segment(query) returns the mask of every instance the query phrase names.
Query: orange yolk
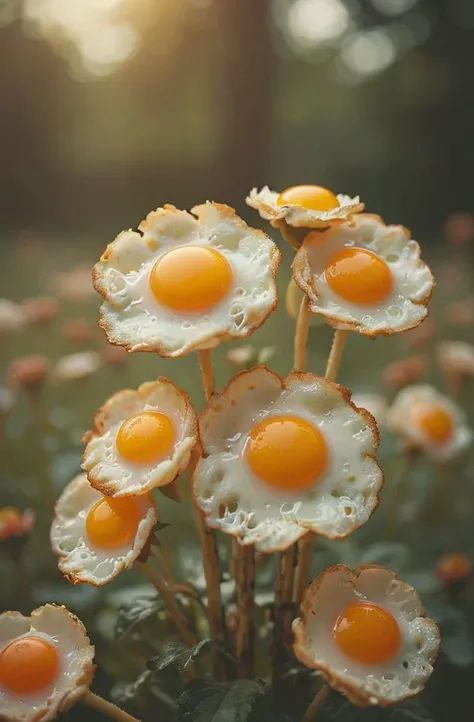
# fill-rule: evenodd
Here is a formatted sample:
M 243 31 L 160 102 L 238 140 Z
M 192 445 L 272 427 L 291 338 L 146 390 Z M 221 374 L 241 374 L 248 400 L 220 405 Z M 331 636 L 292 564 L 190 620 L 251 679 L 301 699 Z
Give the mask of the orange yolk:
M 413 408 L 412 413 L 412 417 L 414 421 L 421 429 L 431 443 L 438 445 L 446 443 L 452 436 L 454 429 L 454 425 L 452 417 L 445 409 L 426 403 L 420 403 Z
M 159 303 L 174 311 L 181 313 L 203 311 L 211 309 L 225 297 L 231 288 L 233 277 L 232 268 L 224 256 L 214 248 L 188 245 L 176 248 L 168 252 L 157 261 L 151 272 L 149 281 L 152 292 Z
M 142 518 L 142 513 L 136 500 L 131 497 L 118 498 L 104 497 L 93 506 L 87 514 L 86 523 L 86 529 L 89 540 L 94 546 L 105 549 L 117 549 L 131 543 L 136 536 L 139 524 Z
M 393 284 L 391 272 L 385 261 L 369 250 L 358 248 L 345 248 L 334 255 L 329 261 L 325 271 L 326 280 L 330 288 L 339 296 L 345 300 L 356 304 L 367 305 L 375 304 L 386 299 L 392 290 Z
M 131 416 L 121 426 L 116 437 L 116 447 L 122 458 L 131 463 L 140 464 L 150 464 L 171 452 L 175 439 L 175 431 L 174 426 L 170 418 L 161 412 L 142 412 Z
M 339 616 L 336 621 L 333 632 L 335 640 L 343 653 L 355 661 L 369 665 L 382 664 L 394 657 L 400 647 L 401 639 L 401 633 L 398 623 L 390 612 L 378 605 L 368 602 L 356 602 L 347 606 Z
M 280 416 L 267 419 L 254 426 L 250 433 L 246 448 L 246 458 L 251 469 L 258 478 L 279 491 L 294 492 L 304 491 L 320 478 L 326 467 L 328 454 L 326 442 L 320 431 L 310 423 L 296 416 Z
M 339 202 L 336 196 L 329 190 L 323 187 L 314 185 L 300 185 L 288 188 L 280 193 L 277 200 L 277 205 L 282 205 L 289 204 L 303 207 L 308 210 L 325 211 L 339 207 Z
M 51 686 L 55 681 L 59 672 L 59 659 L 57 650 L 54 644 L 44 638 L 31 636 L 17 639 L 8 644 L 0 654 L 0 684 L 9 692 L 21 695 L 28 695 L 37 693 Z

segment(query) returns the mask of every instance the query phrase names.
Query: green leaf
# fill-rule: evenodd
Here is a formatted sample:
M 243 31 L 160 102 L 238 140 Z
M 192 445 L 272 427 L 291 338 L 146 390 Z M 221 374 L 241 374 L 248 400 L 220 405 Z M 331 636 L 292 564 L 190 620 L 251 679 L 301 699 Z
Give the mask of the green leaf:
M 179 672 L 183 671 L 201 654 L 204 649 L 211 641 L 209 638 L 201 641 L 192 648 L 181 641 L 173 641 L 163 645 L 158 654 L 149 660 L 146 665 L 149 670 L 160 672 L 171 666 L 175 667 Z
M 173 698 L 158 685 L 156 680 L 149 671 L 144 671 L 133 683 L 118 683 L 113 687 L 111 692 L 112 700 L 121 707 L 136 710 L 143 714 L 152 715 L 162 722 L 171 722 L 176 719 L 177 704 Z
M 163 608 L 163 603 L 159 595 L 149 596 L 145 596 L 135 599 L 129 604 L 126 604 L 120 607 L 115 627 L 115 638 L 119 639 L 127 634 L 132 633 L 135 627 L 142 622 L 158 614 Z
M 184 722 L 246 722 L 250 720 L 253 712 L 256 708 L 256 702 L 264 696 L 264 688 L 259 684 L 249 680 L 241 680 L 226 684 L 217 683 L 211 680 L 205 680 L 198 685 L 196 679 L 193 685 L 189 685 L 178 700 L 178 707 L 180 714 L 180 719 Z
M 152 533 L 156 534 L 162 531 L 168 527 L 171 526 L 167 523 L 161 522 L 157 522 L 154 526 L 152 530 Z

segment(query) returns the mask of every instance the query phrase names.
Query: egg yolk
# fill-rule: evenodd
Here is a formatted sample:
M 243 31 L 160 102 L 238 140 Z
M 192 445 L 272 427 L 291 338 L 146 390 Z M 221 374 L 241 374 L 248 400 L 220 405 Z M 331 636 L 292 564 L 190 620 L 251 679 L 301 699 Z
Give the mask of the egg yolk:
M 94 546 L 105 549 L 117 549 L 130 543 L 136 536 L 139 524 L 142 518 L 142 513 L 136 500 L 132 497 L 117 498 L 105 497 L 95 504 L 87 514 L 86 523 L 86 530 L 89 540 Z
M 323 187 L 314 185 L 298 185 L 286 189 L 279 194 L 277 201 L 277 205 L 282 205 L 289 204 L 303 207 L 308 210 L 325 211 L 339 207 L 339 202 L 335 194 Z
M 326 280 L 330 288 L 339 296 L 345 300 L 356 304 L 369 305 L 385 300 L 392 290 L 393 284 L 391 272 L 384 260 L 369 250 L 358 248 L 345 248 L 332 256 L 327 265 L 325 271 Z
M 451 415 L 444 409 L 428 403 L 420 403 L 413 408 L 412 415 L 415 424 L 419 426 L 430 442 L 436 445 L 441 445 L 447 442 L 452 436 L 454 429 L 454 424 Z
M 213 248 L 189 245 L 176 248 L 166 253 L 155 263 L 149 278 L 150 287 L 157 301 L 164 306 L 179 313 L 203 311 L 211 309 L 225 297 L 231 288 L 233 277 L 232 269 L 229 263 L 221 253 Z
M 320 431 L 312 424 L 296 416 L 281 416 L 268 418 L 252 428 L 246 447 L 246 459 L 251 469 L 257 477 L 278 491 L 294 492 L 304 491 L 320 478 L 326 468 L 328 454 L 326 442 Z
M 26 636 L 13 641 L 4 648 L 0 654 L 0 685 L 11 693 L 22 695 L 28 695 L 37 693 L 51 686 L 55 681 L 59 672 L 59 657 L 55 645 L 49 641 L 40 637 Z
M 333 631 L 334 639 L 343 653 L 355 661 L 369 665 L 382 664 L 394 657 L 400 647 L 401 639 L 401 633 L 398 623 L 390 612 L 378 605 L 368 602 L 357 602 L 349 605 L 344 609 L 337 619 Z
M 171 452 L 175 439 L 175 430 L 171 419 L 166 415 L 160 412 L 142 412 L 131 416 L 121 425 L 116 437 L 116 447 L 122 458 L 131 463 L 140 464 L 151 464 Z

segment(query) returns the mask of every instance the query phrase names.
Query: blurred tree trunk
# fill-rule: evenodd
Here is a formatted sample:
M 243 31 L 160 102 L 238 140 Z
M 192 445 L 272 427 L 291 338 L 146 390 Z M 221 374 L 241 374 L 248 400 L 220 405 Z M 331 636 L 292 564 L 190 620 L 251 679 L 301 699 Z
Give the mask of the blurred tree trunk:
M 269 109 L 271 78 L 274 64 L 271 37 L 270 0 L 215 0 L 215 11 L 219 14 L 218 26 L 223 42 L 222 62 L 219 97 L 221 132 L 221 141 L 218 162 L 218 173 L 221 198 L 232 204 L 241 205 L 250 188 L 266 182 L 265 169 L 269 137 Z

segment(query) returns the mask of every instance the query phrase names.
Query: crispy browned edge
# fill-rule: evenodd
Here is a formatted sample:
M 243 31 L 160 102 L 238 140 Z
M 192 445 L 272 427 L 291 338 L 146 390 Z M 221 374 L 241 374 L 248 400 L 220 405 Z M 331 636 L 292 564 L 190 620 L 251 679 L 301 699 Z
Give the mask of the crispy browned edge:
M 100 309 L 98 325 L 104 330 L 109 343 L 124 347 L 129 353 L 146 352 L 158 353 L 161 357 L 170 358 L 180 357 L 189 353 L 214 339 L 221 341 L 237 338 L 244 339 L 259 328 L 276 309 L 278 304 L 278 293 L 276 285 L 277 272 L 281 262 L 281 253 L 274 241 L 262 230 L 252 228 L 253 233 L 261 237 L 266 242 L 270 241 L 273 246 L 273 252 L 271 262 L 272 277 L 275 288 L 275 301 L 265 314 L 253 324 L 245 334 L 231 334 L 226 330 L 219 333 L 214 333 L 202 338 L 192 346 L 184 350 L 170 353 L 166 351 L 163 344 L 158 343 L 152 346 L 148 343 L 132 344 L 122 343 L 114 338 L 112 329 L 105 319 L 103 309 Z M 98 269 L 101 263 L 107 260 L 111 252 L 112 241 L 107 248 L 98 263 L 96 263 L 92 271 L 92 282 L 95 289 L 104 299 L 108 304 L 107 290 L 101 281 Z M 238 222 L 242 228 L 251 228 L 244 220 L 239 217 L 234 209 L 227 205 L 211 202 L 212 205 L 224 215 L 233 220 Z M 162 208 L 171 213 L 178 211 L 175 206 L 167 204 Z M 137 226 L 141 232 L 146 231 L 146 219 Z M 197 212 L 200 206 L 195 206 L 191 212 L 195 214 L 199 220 Z
M 58 560 L 58 567 L 61 573 L 66 580 L 73 585 L 84 584 L 88 584 L 95 587 L 100 587 L 104 585 L 103 583 L 97 583 L 90 575 L 86 578 L 82 578 L 70 573 L 64 573 L 60 567 L 61 560 L 67 557 L 67 553 L 62 552 L 52 539 L 52 532 L 53 524 L 57 516 L 57 511 L 63 495 L 70 486 L 75 483 L 79 483 L 79 479 L 86 475 L 84 471 L 74 477 L 68 485 L 66 485 L 56 502 L 54 507 L 53 520 L 50 529 L 50 541 L 52 552 Z M 155 524 L 158 517 L 158 513 L 156 501 L 150 493 L 145 493 L 139 496 L 147 496 L 149 503 L 149 508 L 153 509 L 155 517 Z M 122 565 L 116 572 L 112 578 L 115 578 L 125 568 Z M 141 549 L 136 555 L 135 560 L 141 554 Z M 146 545 L 147 539 L 141 548 Z
M 404 582 L 395 573 L 380 565 L 375 564 L 359 566 L 355 571 L 344 565 L 338 564 L 324 569 L 305 590 L 300 608 L 301 616 L 293 621 L 293 634 L 294 640 L 293 651 L 298 660 L 308 668 L 320 671 L 326 680 L 330 687 L 345 694 L 353 704 L 362 707 L 371 705 L 370 698 L 376 695 L 365 693 L 360 687 L 352 685 L 341 677 L 336 670 L 315 660 L 307 651 L 308 647 L 308 639 L 306 633 L 305 618 L 312 613 L 313 602 L 326 575 L 337 571 L 345 573 L 356 586 L 357 580 L 361 573 L 369 569 L 378 569 L 391 572 L 392 578 L 401 581 L 413 591 L 421 608 L 419 616 L 427 619 L 437 633 L 438 645 L 428 660 L 432 666 L 438 655 L 440 639 L 439 629 L 432 618 L 427 617 L 419 595 L 412 586 Z M 401 703 L 401 699 L 391 702 L 377 698 L 378 705 L 388 707 Z M 421 692 L 424 686 L 419 689 L 408 693 L 403 699 L 415 696 Z
M 299 228 L 324 229 L 347 220 L 354 214 L 363 212 L 365 208 L 365 204 L 361 202 L 349 206 L 351 209 L 346 216 L 323 220 L 315 219 L 310 223 L 304 222 L 305 221 L 288 223 L 286 217 L 292 208 L 297 207 L 291 204 L 282 205 L 279 211 L 275 212 L 273 207 L 262 201 L 256 202 L 247 195 L 245 203 L 258 212 L 262 209 L 270 218 L 266 220 L 276 227 L 278 222 L 283 221 L 288 227 Z M 292 241 L 289 241 L 292 246 Z
M 307 250 L 304 244 L 299 248 L 292 263 L 293 277 L 299 288 L 308 295 L 310 311 L 323 315 L 328 324 L 334 327 L 343 324 L 360 334 L 373 338 L 380 336 L 388 336 L 415 328 L 422 323 L 429 313 L 428 308 L 435 286 L 435 281 L 430 268 L 421 258 L 421 246 L 415 241 L 417 245 L 417 261 L 422 264 L 428 269 L 431 279 L 431 286 L 424 298 L 416 301 L 410 301 L 415 305 L 419 305 L 427 308 L 427 315 L 423 318 L 413 323 L 408 323 L 405 327 L 394 329 L 384 329 L 377 331 L 370 330 L 357 321 L 351 321 L 334 315 L 330 317 L 325 313 L 313 311 L 312 307 L 317 304 L 319 296 L 315 288 L 314 278 L 308 258 Z M 372 218 L 378 221 L 388 228 L 381 217 L 376 214 L 362 214 L 358 218 Z M 410 230 L 398 224 L 398 228 L 402 229 L 407 241 L 412 240 Z
M 67 711 L 72 706 L 80 700 L 87 692 L 95 672 L 96 666 L 92 661 L 95 654 L 95 647 L 91 643 L 84 625 L 79 618 L 67 609 L 64 605 L 60 605 L 53 603 L 48 603 L 35 609 L 28 616 L 20 615 L 25 619 L 31 619 L 34 613 L 39 611 L 43 607 L 52 607 L 65 610 L 73 623 L 79 627 L 84 636 L 84 638 L 92 652 L 90 664 L 84 667 L 82 674 L 75 682 L 73 690 L 66 690 L 59 700 L 53 702 L 54 693 L 45 699 L 45 706 L 41 707 L 30 719 L 30 722 L 40 722 L 43 720 L 53 720 L 57 715 Z M 0 722 L 12 722 L 12 718 L 0 712 Z M 1 616 L 16 616 L 18 612 L 6 611 L 1 614 Z M 85 694 L 78 697 L 74 694 L 83 685 Z M 73 699 L 71 704 L 67 704 L 67 697 L 73 693 Z M 65 700 L 67 705 L 62 705 Z M 53 713 L 52 717 L 49 715 Z
M 375 455 L 380 444 L 380 433 L 375 418 L 365 409 L 357 407 L 351 400 L 352 394 L 349 389 L 318 375 L 307 372 L 293 370 L 287 376 L 283 378 L 263 364 L 259 364 L 249 369 L 245 369 L 231 378 L 221 392 L 212 397 L 198 417 L 198 444 L 201 451 L 201 456 L 205 458 L 207 454 L 203 443 L 200 429 L 205 416 L 209 411 L 210 405 L 214 403 L 220 398 L 225 396 L 231 386 L 239 377 L 250 374 L 256 370 L 263 370 L 278 380 L 282 391 L 286 388 L 290 380 L 294 379 L 323 381 L 333 388 L 356 413 L 363 416 L 372 433 L 374 442 L 374 454 L 364 454 L 365 457 L 371 458 L 379 469 L 381 477 L 380 486 L 376 494 L 374 504 L 367 520 L 372 516 L 380 501 L 380 494 L 384 484 L 384 473 Z M 330 539 L 343 539 L 367 522 L 363 522 L 354 526 L 345 534 L 332 534 L 317 532 L 310 525 L 299 524 L 305 533 L 310 533 Z M 223 529 L 218 525 L 212 525 L 209 521 L 210 514 L 203 511 L 209 527 L 218 529 L 224 533 L 233 536 L 232 532 Z M 195 484 L 197 465 L 192 474 L 191 486 L 194 497 L 197 503 Z M 284 551 L 288 547 L 282 545 L 263 552 L 264 554 Z
M 186 413 L 192 417 L 192 435 L 197 441 L 198 435 L 198 425 L 196 412 L 188 393 L 183 389 L 166 377 L 160 376 L 156 380 L 144 382 L 136 389 L 123 389 L 118 391 L 111 395 L 99 409 L 94 416 L 92 429 L 84 434 L 82 441 L 86 446 L 92 439 L 103 435 L 105 423 L 108 417 L 108 410 L 112 400 L 116 401 L 117 397 L 135 395 L 144 399 L 150 392 L 151 387 L 163 384 L 172 386 L 183 399 L 186 407 Z M 92 487 L 99 491 L 106 496 L 112 496 L 110 489 L 110 483 L 102 482 L 94 476 L 94 470 L 85 471 L 88 480 Z M 86 449 L 82 456 L 82 463 L 84 461 Z

